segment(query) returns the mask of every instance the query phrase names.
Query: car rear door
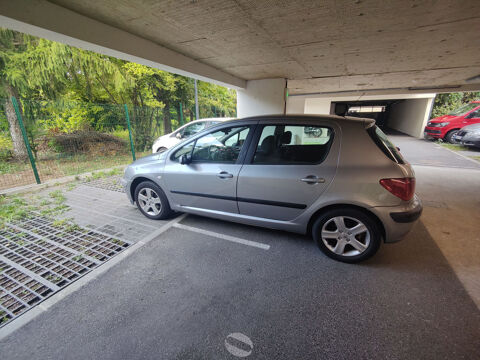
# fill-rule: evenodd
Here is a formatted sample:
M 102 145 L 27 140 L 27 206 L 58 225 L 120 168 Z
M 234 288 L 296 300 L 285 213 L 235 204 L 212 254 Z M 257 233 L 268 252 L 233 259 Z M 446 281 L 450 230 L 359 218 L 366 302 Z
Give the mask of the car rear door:
M 238 213 L 236 198 L 236 188 L 238 175 L 241 168 L 245 153 L 244 143 L 252 136 L 251 123 L 241 124 L 237 124 L 216 129 L 189 142 L 174 151 L 166 161 L 163 177 L 167 185 L 170 197 L 180 206 L 201 209 L 213 210 L 234 213 Z M 192 162 L 188 164 L 181 164 L 180 159 L 183 154 L 191 154 Z
M 285 221 L 293 220 L 311 206 L 322 194 L 331 182 L 335 174 L 338 160 L 338 149 L 331 151 L 335 136 L 339 137 L 339 132 L 334 131 L 336 124 L 320 123 L 306 123 L 296 122 L 289 119 L 272 123 L 266 120 L 259 122 L 243 167 L 240 171 L 237 188 L 237 197 L 240 214 Z

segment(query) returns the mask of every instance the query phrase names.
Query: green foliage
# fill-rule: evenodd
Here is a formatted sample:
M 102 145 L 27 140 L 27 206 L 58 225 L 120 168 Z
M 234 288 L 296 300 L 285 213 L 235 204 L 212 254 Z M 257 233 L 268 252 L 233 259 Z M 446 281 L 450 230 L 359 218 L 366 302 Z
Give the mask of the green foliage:
M 103 55 L 13 31 L 0 28 L 0 97 L 9 99 L 12 95 L 18 98 L 31 147 L 36 157 L 49 149 L 63 151 L 56 143 L 45 139 L 60 133 L 74 133 L 80 131 L 93 131 L 112 134 L 116 137 L 128 141 L 128 136 L 124 104 L 128 105 L 135 147 L 138 152 L 148 151 L 156 138 L 179 127 L 183 118 L 184 122 L 194 119 L 194 80 L 189 78 Z M 236 92 L 217 85 L 199 81 L 200 117 L 236 116 Z M 0 101 L 0 134 L 8 134 L 10 124 L 18 122 L 11 114 L 9 119 L 5 117 L 4 101 Z M 7 158 L 11 155 L 13 145 L 0 136 L 0 157 Z M 183 114 L 179 113 L 182 106 Z
M 459 92 L 455 93 L 448 93 L 438 94 L 435 98 L 434 105 L 432 111 L 431 118 L 435 118 L 449 113 L 463 105 L 468 103 L 474 100 L 480 99 L 480 92 Z
M 12 154 L 13 147 L 12 145 L 12 141 L 8 133 L 4 132 L 0 132 L 0 161 L 4 161 L 10 158 Z

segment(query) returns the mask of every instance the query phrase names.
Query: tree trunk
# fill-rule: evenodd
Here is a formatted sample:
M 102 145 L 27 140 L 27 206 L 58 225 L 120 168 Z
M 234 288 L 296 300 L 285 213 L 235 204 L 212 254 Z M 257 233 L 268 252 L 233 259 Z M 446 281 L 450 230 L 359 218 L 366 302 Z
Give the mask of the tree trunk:
M 6 86 L 8 97 L 5 102 L 5 108 L 6 116 L 9 126 L 10 135 L 12 140 L 13 146 L 13 153 L 15 158 L 22 160 L 28 158 L 27 150 L 25 145 L 20 127 L 11 98 L 12 96 L 16 96 L 18 100 L 18 98 L 15 89 L 9 85 Z
M 172 132 L 172 129 L 170 115 L 170 103 L 167 101 L 165 101 L 165 106 L 163 110 L 164 118 L 164 134 L 167 134 Z

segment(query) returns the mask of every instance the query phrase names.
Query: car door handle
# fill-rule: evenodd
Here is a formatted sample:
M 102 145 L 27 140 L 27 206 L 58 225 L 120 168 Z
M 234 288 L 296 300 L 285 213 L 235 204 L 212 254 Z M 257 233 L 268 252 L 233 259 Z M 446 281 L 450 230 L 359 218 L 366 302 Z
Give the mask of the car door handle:
M 320 178 L 314 175 L 310 175 L 303 178 L 300 180 L 309 184 L 313 184 L 324 183 L 325 181 L 325 179 L 324 178 Z
M 223 171 L 218 174 L 217 173 L 217 177 L 218 177 L 222 179 L 231 178 L 233 178 L 233 174 L 229 173 L 225 171 Z

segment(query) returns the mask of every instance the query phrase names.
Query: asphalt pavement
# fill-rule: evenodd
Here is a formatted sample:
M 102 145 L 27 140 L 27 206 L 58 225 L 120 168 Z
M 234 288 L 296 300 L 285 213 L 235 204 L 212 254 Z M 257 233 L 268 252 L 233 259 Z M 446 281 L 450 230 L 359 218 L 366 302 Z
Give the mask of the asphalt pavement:
M 421 222 L 404 242 L 383 246 L 376 257 L 360 265 L 349 265 L 333 261 L 321 254 L 309 238 L 290 234 L 190 216 L 181 222 L 188 226 L 271 245 L 266 250 L 173 227 L 98 278 L 43 313 L 0 343 L 2 359 L 235 359 L 224 343 L 230 334 L 242 333 L 252 341 L 252 348 L 238 341 L 235 348 L 246 351 L 251 359 L 442 359 L 473 358 L 480 353 L 480 313 Z

